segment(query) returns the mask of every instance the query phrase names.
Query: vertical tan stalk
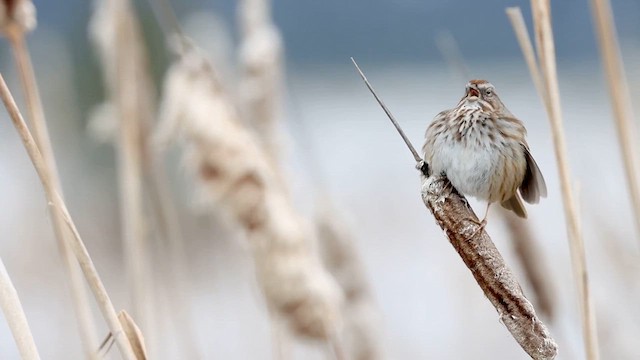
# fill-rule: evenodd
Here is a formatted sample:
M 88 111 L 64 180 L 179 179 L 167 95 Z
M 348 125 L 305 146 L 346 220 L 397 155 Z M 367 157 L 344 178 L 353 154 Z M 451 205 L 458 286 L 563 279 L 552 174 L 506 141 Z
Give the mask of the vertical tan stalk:
M 520 8 L 518 7 L 511 7 L 506 9 L 506 12 L 515 33 L 529 70 L 531 77 L 536 89 L 546 108 L 549 108 L 549 102 L 543 79 L 538 66 L 534 49 Z
M 119 141 L 117 149 L 118 159 L 120 216 L 125 253 L 126 271 L 128 277 L 134 317 L 139 318 L 143 328 L 149 329 L 148 301 L 152 300 L 148 257 L 149 248 L 146 239 L 143 204 L 140 132 L 135 116 L 136 98 L 134 93 L 122 90 L 118 93 L 119 97 L 118 106 L 120 122 L 119 131 Z M 125 75 L 127 71 L 121 70 L 117 72 L 123 76 L 118 80 L 131 79 L 132 73 Z M 124 60 L 125 53 L 120 59 Z M 117 65 L 123 65 L 120 61 Z
M 133 18 L 130 5 L 126 0 L 107 0 L 119 5 L 119 11 L 115 10 L 118 18 L 114 31 L 116 32 L 114 48 L 115 54 L 115 84 L 112 95 L 114 96 L 119 120 L 119 141 L 117 146 L 120 200 L 120 214 L 125 253 L 125 258 L 130 285 L 134 314 L 145 331 L 151 331 L 149 322 L 151 314 L 149 306 L 152 299 L 149 269 L 150 263 L 148 256 L 149 251 L 145 231 L 145 219 L 143 207 L 142 178 L 142 153 L 140 119 L 138 111 L 138 104 L 144 100 L 139 98 L 139 93 L 136 86 L 138 74 L 135 67 L 130 66 L 133 49 L 131 49 L 131 33 Z
M 551 20 L 550 8 L 548 0 L 531 0 L 534 19 L 536 41 L 546 92 L 549 98 L 547 110 L 552 131 L 552 135 L 560 180 L 571 256 L 574 275 L 577 285 L 580 304 L 585 351 L 589 360 L 595 360 L 599 358 L 595 315 L 590 292 L 584 245 L 580 224 L 579 213 L 574 196 L 567 152 L 563 125 L 555 58 L 555 48 Z
M 109 95 L 114 103 L 118 117 L 119 131 L 117 146 L 120 214 L 125 261 L 133 314 L 152 343 L 155 338 L 151 333 L 156 328 L 152 326 L 153 302 L 150 269 L 149 251 L 145 226 L 142 169 L 143 150 L 141 124 L 143 114 L 140 108 L 148 104 L 150 94 L 145 94 L 142 88 L 148 85 L 144 76 L 144 67 L 139 28 L 133 13 L 133 9 L 128 0 L 100 0 L 91 23 L 91 34 L 100 54 Z
M 25 123 L 2 75 L 0 75 L 0 95 L 13 123 L 17 130 L 44 188 L 48 203 L 53 207 L 52 211 L 60 213 L 72 236 L 68 238 L 72 250 L 96 299 L 103 316 L 108 326 L 115 338 L 124 359 L 129 360 L 136 360 L 130 344 L 125 336 L 112 303 L 89 254 L 79 234 L 62 198 L 56 190 L 49 169 L 46 165 L 33 137 Z
M 109 10 L 103 7 L 102 20 L 98 16 L 93 25 L 93 37 L 103 56 L 105 75 L 105 79 L 109 87 L 110 96 L 120 105 L 127 101 L 117 92 L 120 86 L 129 86 L 138 103 L 127 103 L 131 111 L 130 117 L 120 119 L 129 123 L 127 133 L 138 132 L 139 145 L 136 149 L 128 146 L 128 150 L 138 150 L 146 187 L 145 191 L 154 215 L 154 223 L 163 242 L 162 252 L 165 257 L 163 263 L 167 265 L 168 285 L 172 290 L 168 292 L 176 310 L 171 312 L 175 329 L 175 335 L 179 340 L 187 358 L 193 359 L 202 358 L 194 343 L 195 335 L 195 328 L 188 311 L 188 283 L 186 257 L 183 245 L 183 234 L 169 186 L 163 161 L 152 148 L 151 139 L 152 122 L 156 115 L 155 88 L 149 72 L 148 60 L 138 20 L 130 5 L 125 14 L 128 19 L 122 19 L 118 16 L 108 15 Z M 167 35 L 174 31 L 181 33 L 176 19 L 167 1 L 151 1 L 154 11 L 159 12 L 158 17 L 165 20 L 163 28 Z M 128 78 L 119 74 L 113 74 L 118 64 L 124 66 L 122 57 L 126 57 L 127 72 L 138 74 L 136 78 Z M 111 76 L 122 79 L 114 85 L 110 80 Z M 114 21 L 122 21 L 122 27 L 113 26 Z M 125 124 L 119 127 L 123 136 L 125 129 Z M 121 43 L 123 33 L 126 37 L 126 44 Z
M 606 74 L 606 78 L 612 103 L 612 107 L 626 174 L 628 190 L 631 197 L 637 233 L 636 237 L 640 240 L 640 185 L 638 175 L 638 161 L 637 130 L 634 124 L 633 108 L 618 41 L 610 2 L 606 0 L 591 0 L 591 8 L 595 23 L 602 61 Z
M 127 184 L 122 187 L 123 203 L 123 217 L 134 211 L 138 214 L 137 221 L 131 221 L 127 226 L 128 235 L 144 231 L 144 214 L 140 212 L 142 197 L 148 200 L 153 216 L 149 218 L 154 224 L 165 266 L 168 268 L 166 281 L 161 285 L 171 289 L 168 293 L 175 309 L 171 313 L 175 334 L 184 352 L 183 356 L 192 359 L 202 358 L 194 342 L 194 325 L 189 314 L 187 270 L 182 232 L 173 200 L 171 196 L 162 159 L 152 149 L 150 143 L 152 123 L 156 115 L 155 87 L 151 78 L 147 58 L 140 28 L 134 9 L 126 3 L 107 2 L 98 12 L 92 25 L 92 34 L 104 62 L 105 77 L 111 101 L 116 103 L 120 117 L 120 140 L 119 153 L 122 157 L 120 162 L 123 166 L 122 178 Z M 142 306 L 149 307 L 151 284 L 144 284 L 145 290 L 138 285 L 146 279 L 152 280 L 147 254 L 141 259 L 130 257 L 130 269 L 137 269 L 133 286 L 146 292 L 147 298 L 135 301 Z M 135 242 L 127 241 L 131 254 L 138 250 L 148 252 L 150 247 L 137 238 Z M 145 333 L 153 346 L 154 334 L 148 329 Z M 149 317 L 143 327 L 152 328 Z M 128 194 L 135 194 L 137 200 L 128 199 Z M 135 183 L 128 182 L 124 179 L 135 178 Z M 141 183 L 140 174 L 146 180 Z M 127 98 L 123 93 L 133 94 Z
M 23 88 L 28 110 L 30 123 L 33 130 L 35 139 L 46 165 L 50 171 L 54 187 L 62 196 L 63 192 L 56 165 L 55 158 L 46 124 L 45 116 L 29 52 L 26 46 L 24 27 L 15 25 L 6 27 L 5 35 L 9 40 Z M 96 331 L 96 325 L 91 310 L 85 287 L 82 281 L 81 271 L 73 261 L 73 257 L 65 236 L 71 236 L 65 229 L 64 221 L 57 211 L 53 210 L 50 215 L 62 261 L 68 276 L 74 313 L 78 324 L 79 333 L 85 356 L 91 359 L 95 359 L 95 350 L 98 344 L 98 339 Z
M 16 290 L 7 271 L 1 258 L 0 260 L 0 305 L 8 325 L 11 331 L 19 351 L 20 355 L 23 360 L 40 360 L 39 354 L 24 312 Z

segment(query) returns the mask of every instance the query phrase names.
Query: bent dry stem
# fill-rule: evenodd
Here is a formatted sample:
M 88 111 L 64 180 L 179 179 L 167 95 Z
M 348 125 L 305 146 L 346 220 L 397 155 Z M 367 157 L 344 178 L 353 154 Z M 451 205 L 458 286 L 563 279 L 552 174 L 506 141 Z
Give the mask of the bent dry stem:
M 5 35 L 10 45 L 22 86 L 30 123 L 36 143 L 52 178 L 53 185 L 59 194 L 64 197 L 46 121 L 35 75 L 29 51 L 27 47 L 24 30 L 17 26 L 11 26 Z M 74 311 L 78 325 L 79 334 L 85 355 L 88 359 L 97 360 L 95 353 L 95 348 L 97 344 L 96 324 L 92 315 L 87 292 L 83 283 L 81 271 L 74 262 L 72 251 L 65 237 L 71 236 L 66 229 L 61 214 L 54 210 L 49 213 L 62 262 L 68 276 L 70 292 Z
M 42 155 L 17 106 L 14 99 L 5 82 L 3 77 L 0 73 L 0 96 L 32 162 L 44 189 L 48 204 L 53 207 L 52 211 L 58 211 L 61 215 L 72 235 L 69 239 L 71 248 L 78 262 L 93 293 L 104 318 L 109 328 L 113 334 L 124 359 L 129 360 L 137 360 L 128 340 L 125 336 L 112 303 L 90 256 L 60 195 L 56 190 L 49 170 Z
M 557 353 L 557 346 L 544 324 L 539 320 L 531 303 L 525 297 L 517 280 L 484 229 L 480 227 L 478 219 L 463 196 L 456 191 L 445 176 L 429 176 L 428 166 L 418 154 L 391 113 L 375 92 L 353 58 L 353 63 L 373 95 L 390 119 L 400 134 L 416 160 L 416 168 L 421 171 L 423 201 L 466 265 L 471 271 L 476 281 L 499 314 L 502 322 L 525 351 L 534 359 L 553 359 Z

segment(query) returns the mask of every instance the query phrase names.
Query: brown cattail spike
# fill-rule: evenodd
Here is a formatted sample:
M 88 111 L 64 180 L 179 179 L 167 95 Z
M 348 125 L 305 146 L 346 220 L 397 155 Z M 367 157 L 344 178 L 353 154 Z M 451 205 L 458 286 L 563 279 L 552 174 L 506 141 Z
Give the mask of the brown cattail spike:
M 557 346 L 546 327 L 538 318 L 533 307 L 524 295 L 518 282 L 486 232 L 478 224 L 477 218 L 468 205 L 467 200 L 456 192 L 445 177 L 433 177 L 428 178 L 422 177 L 422 198 L 425 204 L 431 211 L 440 227 L 444 230 L 447 237 L 466 265 L 471 271 L 476 281 L 498 312 L 502 322 L 525 351 L 534 359 L 553 359 L 557 353 Z

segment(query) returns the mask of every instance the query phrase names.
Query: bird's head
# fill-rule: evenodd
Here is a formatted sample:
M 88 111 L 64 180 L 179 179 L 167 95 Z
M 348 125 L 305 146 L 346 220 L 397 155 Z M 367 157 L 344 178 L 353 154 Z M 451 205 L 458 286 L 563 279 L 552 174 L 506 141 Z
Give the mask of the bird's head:
M 486 100 L 490 99 L 495 96 L 496 96 L 495 91 L 495 87 L 489 82 L 485 80 L 472 80 L 467 83 L 466 88 L 466 97 L 469 98 L 475 97 L 480 98 Z
M 495 91 L 495 87 L 489 82 L 485 80 L 472 80 L 467 83 L 466 87 L 464 100 L 468 102 L 476 101 L 480 101 L 488 104 L 495 109 L 499 107 L 500 101 Z

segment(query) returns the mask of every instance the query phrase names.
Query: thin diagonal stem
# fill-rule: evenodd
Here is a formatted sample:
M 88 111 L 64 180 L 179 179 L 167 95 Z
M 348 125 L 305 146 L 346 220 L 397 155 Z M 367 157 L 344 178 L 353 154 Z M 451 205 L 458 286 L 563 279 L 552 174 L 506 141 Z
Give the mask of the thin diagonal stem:
M 23 360 L 41 360 L 24 311 L 16 290 L 7 271 L 1 258 L 0 259 L 0 306 L 18 349 L 20 355 Z
M 351 60 L 368 88 L 384 111 L 400 135 L 411 152 L 416 162 L 419 163 L 423 161 L 422 157 L 418 153 L 390 111 L 379 97 L 358 65 L 352 56 Z
M 37 145 L 42 155 L 45 165 L 48 169 L 55 189 L 62 196 L 63 192 L 47 127 L 44 113 L 33 68 L 28 50 L 25 43 L 24 32 L 15 26 L 7 34 L 12 50 L 23 88 L 31 125 Z M 90 303 L 82 279 L 81 271 L 74 262 L 71 250 L 64 236 L 70 236 L 65 229 L 64 221 L 59 213 L 54 209 L 50 214 L 62 261 L 68 274 L 74 310 L 85 355 L 88 359 L 96 359 L 95 349 L 98 343 L 98 339 L 96 331 L 96 325 L 91 312 Z
M 21 139 L 43 186 L 48 203 L 60 214 L 72 236 L 67 238 L 89 285 L 111 332 L 116 340 L 123 357 L 127 360 L 136 360 L 134 353 L 118 319 L 117 314 L 92 260 L 79 234 L 62 198 L 55 188 L 51 173 L 31 133 L 28 128 L 2 75 L 0 73 L 0 96 Z
M 510 21 L 525 59 L 535 87 L 541 99 L 543 100 L 545 107 L 549 107 L 548 103 L 549 101 L 548 97 L 536 58 L 535 51 L 530 38 L 523 15 L 519 7 L 511 7 L 506 9 L 506 13 Z

